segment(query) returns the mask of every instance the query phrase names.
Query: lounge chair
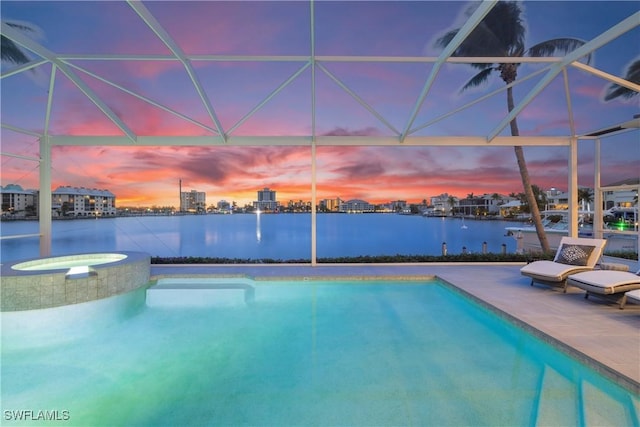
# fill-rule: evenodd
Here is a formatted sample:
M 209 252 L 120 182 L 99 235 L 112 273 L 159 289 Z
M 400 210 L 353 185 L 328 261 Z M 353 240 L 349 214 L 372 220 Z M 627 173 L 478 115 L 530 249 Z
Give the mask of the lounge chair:
M 640 289 L 636 289 L 636 290 L 629 291 L 624 294 L 627 296 L 627 301 L 632 301 L 633 303 L 640 304 Z
M 531 262 L 521 269 L 521 274 L 531 278 L 531 287 L 534 283 L 538 283 L 553 287 L 560 287 L 566 293 L 567 279 L 569 275 L 585 271 L 593 270 L 601 257 L 606 241 L 605 239 L 577 238 L 563 237 L 561 241 L 553 261 L 544 260 Z
M 635 274 L 627 271 L 599 270 L 574 274 L 569 276 L 566 284 L 586 290 L 585 299 L 591 295 L 595 295 L 602 298 L 614 300 L 619 304 L 619 308 L 623 309 L 628 299 L 640 299 L 640 269 Z

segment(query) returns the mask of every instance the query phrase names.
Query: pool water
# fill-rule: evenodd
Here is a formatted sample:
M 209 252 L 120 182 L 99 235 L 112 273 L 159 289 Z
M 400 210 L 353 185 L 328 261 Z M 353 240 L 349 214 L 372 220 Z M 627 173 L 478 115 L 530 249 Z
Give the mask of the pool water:
M 141 306 L 136 311 L 127 310 L 120 320 L 77 335 L 72 341 L 2 349 L 2 403 L 3 425 L 33 425 L 6 418 L 9 410 L 65 410 L 69 420 L 51 421 L 51 425 L 106 426 L 269 425 L 288 426 L 326 425 L 375 426 L 392 425 L 618 425 L 638 425 L 638 397 L 501 319 L 438 282 L 309 282 L 256 282 L 254 302 L 244 304 L 182 308 Z

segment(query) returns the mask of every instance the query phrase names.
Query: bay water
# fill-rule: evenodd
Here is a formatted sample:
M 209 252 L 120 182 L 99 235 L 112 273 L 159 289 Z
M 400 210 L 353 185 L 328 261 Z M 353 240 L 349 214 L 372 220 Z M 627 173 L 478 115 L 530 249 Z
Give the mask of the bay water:
M 139 251 L 162 257 L 177 257 L 184 256 L 230 258 L 249 260 L 271 259 L 276 260 L 311 260 L 311 214 L 234 214 L 221 215 L 145 216 L 90 219 L 54 220 L 52 226 L 52 256 L 92 252 Z M 317 214 L 317 258 L 389 255 L 440 255 L 445 242 L 449 254 L 463 253 L 463 247 L 468 252 L 481 253 L 484 241 L 488 252 L 500 253 L 504 244 L 508 253 L 516 252 L 516 241 L 505 235 L 505 227 L 513 223 L 499 220 L 463 220 L 459 218 L 440 218 L 392 214 Z M 39 239 L 35 237 L 0 240 L 0 254 L 3 263 L 39 257 Z M 2 237 L 38 233 L 38 221 L 5 221 L 0 224 Z

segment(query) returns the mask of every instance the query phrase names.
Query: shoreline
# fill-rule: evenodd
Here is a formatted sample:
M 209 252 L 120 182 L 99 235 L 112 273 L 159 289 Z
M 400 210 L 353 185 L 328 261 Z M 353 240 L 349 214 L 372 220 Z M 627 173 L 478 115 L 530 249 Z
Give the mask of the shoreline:
M 330 214 L 345 215 L 387 215 L 410 216 L 412 217 L 419 216 L 426 218 L 449 219 L 483 221 L 503 221 L 523 223 L 529 223 L 529 219 L 501 217 L 496 215 L 486 216 L 463 216 L 459 215 L 447 216 L 432 216 L 420 214 L 411 214 L 392 212 L 360 212 L 356 213 L 338 212 L 317 212 L 318 215 Z M 52 221 L 94 220 L 134 217 L 170 217 L 185 216 L 236 215 L 256 215 L 256 212 L 237 212 L 233 213 L 177 213 L 132 214 L 101 216 L 86 216 L 52 217 Z M 1 217 L 0 222 L 31 221 L 39 221 L 39 217 L 27 217 L 21 218 Z M 286 215 L 290 214 L 295 215 L 311 215 L 311 212 L 261 212 L 260 215 Z

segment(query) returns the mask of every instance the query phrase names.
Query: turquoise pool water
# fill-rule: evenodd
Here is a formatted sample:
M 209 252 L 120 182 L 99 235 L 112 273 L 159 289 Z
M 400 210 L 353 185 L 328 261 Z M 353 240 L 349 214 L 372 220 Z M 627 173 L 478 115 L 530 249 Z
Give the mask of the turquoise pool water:
M 256 282 L 254 302 L 182 308 L 147 307 L 140 292 L 95 303 L 74 319 L 64 312 L 65 321 L 56 324 L 58 340 L 45 338 L 33 330 L 19 340 L 4 327 L 24 323 L 15 317 L 3 323 L 2 378 L 2 425 L 34 425 L 34 421 L 15 421 L 21 410 L 60 418 L 50 421 L 37 420 L 37 425 L 117 426 L 258 425 L 296 426 L 469 425 L 613 425 L 638 426 L 638 397 L 487 311 L 439 282 Z M 19 314 L 32 316 L 33 323 L 55 324 L 50 309 Z

